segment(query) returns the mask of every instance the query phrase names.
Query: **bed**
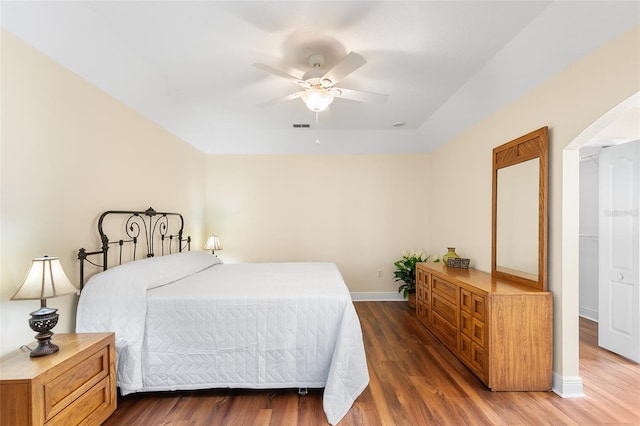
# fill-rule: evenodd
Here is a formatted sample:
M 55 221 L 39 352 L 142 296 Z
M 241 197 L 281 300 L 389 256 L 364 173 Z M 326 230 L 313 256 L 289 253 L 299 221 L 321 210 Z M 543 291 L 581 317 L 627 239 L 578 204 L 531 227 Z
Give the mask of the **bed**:
M 80 249 L 81 283 L 84 283 L 85 261 L 101 267 L 103 271 L 92 276 L 83 287 L 77 310 L 76 331 L 81 332 L 115 331 L 116 335 L 117 367 L 117 382 L 121 393 L 222 388 L 270 389 L 293 388 L 323 388 L 323 407 L 329 423 L 337 424 L 368 384 L 369 378 L 360 324 L 348 290 L 336 265 L 322 262 L 225 264 L 209 252 L 189 251 L 190 239 L 182 237 L 183 223 L 181 214 L 147 211 L 109 211 L 102 214 L 97 222 L 103 249 L 91 252 Z M 117 217 L 116 226 L 125 225 L 125 238 L 117 240 L 109 240 L 104 225 L 113 217 Z M 130 245 L 127 256 L 143 257 L 136 252 L 142 246 L 144 259 L 122 263 L 122 256 Z M 116 251 L 117 265 L 110 266 L 109 251 Z M 101 257 L 102 264 L 90 260 L 96 256 Z M 178 228 L 174 234 L 170 229 L 173 224 Z

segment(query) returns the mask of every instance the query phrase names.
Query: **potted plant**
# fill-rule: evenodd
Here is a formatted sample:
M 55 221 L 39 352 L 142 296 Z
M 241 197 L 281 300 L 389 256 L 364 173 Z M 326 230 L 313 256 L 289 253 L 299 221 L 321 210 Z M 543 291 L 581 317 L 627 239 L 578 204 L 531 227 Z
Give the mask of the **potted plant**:
M 416 263 L 421 262 L 426 262 L 430 257 L 425 255 L 421 250 L 408 252 L 404 251 L 401 259 L 394 263 L 396 269 L 394 272 L 394 280 L 399 283 L 398 291 L 403 293 L 403 297 L 407 299 L 411 308 L 415 308 L 416 276 Z M 438 257 L 433 262 L 439 262 Z

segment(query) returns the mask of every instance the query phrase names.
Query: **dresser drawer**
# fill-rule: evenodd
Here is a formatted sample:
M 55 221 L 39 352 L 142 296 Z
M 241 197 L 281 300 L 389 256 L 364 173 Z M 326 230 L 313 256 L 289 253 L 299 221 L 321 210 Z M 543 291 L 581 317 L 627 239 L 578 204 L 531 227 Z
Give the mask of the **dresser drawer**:
M 470 337 L 464 334 L 460 334 L 460 339 L 458 349 L 459 349 L 459 353 L 462 358 L 467 361 L 470 361 L 471 357 L 471 347 L 472 345 Z
M 469 313 L 462 311 L 460 317 L 460 329 L 461 333 L 465 335 L 472 340 L 477 344 L 483 347 L 485 346 L 485 324 L 477 319 L 472 317 Z
M 418 266 L 416 266 L 416 284 L 421 283 L 425 283 L 425 272 Z
M 475 373 L 479 375 L 482 380 L 486 379 L 486 354 L 485 349 L 472 342 L 471 345 L 470 366 Z
M 471 322 L 471 329 L 470 336 L 473 341 L 480 346 L 485 347 L 485 325 L 483 322 L 479 321 L 474 317 Z
M 481 321 L 485 321 L 485 309 L 486 305 L 485 301 L 485 297 L 477 295 L 472 293 L 471 296 L 471 312 L 473 317 Z
M 461 310 L 468 312 L 481 321 L 485 321 L 485 297 L 474 293 L 470 291 L 460 287 L 460 306 Z
M 466 311 L 461 310 L 460 315 L 460 331 L 468 337 L 471 338 L 472 332 L 472 317 L 470 313 Z
M 471 313 L 472 299 L 472 293 L 469 291 L 461 287 L 460 292 L 460 306 L 462 310 Z
M 425 325 L 428 326 L 428 320 L 429 312 L 428 305 L 425 303 L 418 300 L 416 304 L 416 314 L 419 321 Z
M 453 303 L 457 303 L 457 298 L 458 286 L 447 281 L 443 280 L 438 277 L 434 275 L 432 278 L 432 289 L 434 293 L 436 292 L 440 294 L 448 299 Z
M 433 312 L 438 314 L 444 319 L 449 322 L 452 326 L 457 327 L 457 311 L 456 306 L 447 299 L 443 297 L 440 294 L 433 292 L 431 296 L 431 307 Z
M 486 380 L 486 353 L 483 347 L 481 347 L 473 342 L 468 336 L 461 334 L 460 337 L 458 351 L 461 360 L 466 365 L 482 380 Z
M 416 284 L 416 299 L 419 300 L 425 301 L 427 293 L 426 286 L 424 283 L 418 281 Z
M 434 311 L 432 311 L 431 316 L 431 321 L 432 329 L 435 335 L 440 338 L 443 344 L 453 351 L 457 351 L 457 337 L 456 328 Z
M 77 365 L 44 384 L 45 412 L 45 420 L 54 416 L 80 395 L 85 392 L 109 374 L 109 355 L 108 348 L 104 347 L 99 351 L 83 360 Z

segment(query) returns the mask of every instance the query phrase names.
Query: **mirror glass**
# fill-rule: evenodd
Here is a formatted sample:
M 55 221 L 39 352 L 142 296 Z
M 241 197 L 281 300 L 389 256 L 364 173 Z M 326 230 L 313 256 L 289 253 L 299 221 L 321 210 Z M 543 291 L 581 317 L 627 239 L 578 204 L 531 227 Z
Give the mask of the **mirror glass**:
M 533 280 L 538 280 L 538 213 L 539 191 L 539 159 L 536 158 L 497 170 L 496 241 L 496 270 Z
M 544 127 L 499 146 L 493 149 L 493 165 L 492 248 L 492 275 L 496 278 L 505 278 L 541 290 L 547 290 L 547 186 L 548 160 L 548 128 Z

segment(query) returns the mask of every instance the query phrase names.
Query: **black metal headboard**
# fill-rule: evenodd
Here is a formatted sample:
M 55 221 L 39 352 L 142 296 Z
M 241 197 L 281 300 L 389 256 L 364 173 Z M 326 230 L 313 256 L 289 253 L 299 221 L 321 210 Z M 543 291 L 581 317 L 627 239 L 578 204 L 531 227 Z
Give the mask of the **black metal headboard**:
M 111 245 L 118 245 L 118 264 L 122 264 L 123 249 L 126 247 L 130 248 L 132 260 L 136 260 L 137 250 L 139 241 L 146 250 L 145 257 L 154 257 L 156 253 L 155 248 L 157 242 L 160 246 L 160 255 L 170 254 L 174 252 L 182 252 L 185 248 L 190 251 L 191 236 L 183 238 L 184 219 L 181 214 L 169 212 L 157 212 L 151 207 L 144 211 L 127 211 L 113 210 L 102 213 L 98 221 L 98 230 L 102 244 L 102 249 L 89 252 L 81 247 L 78 252 L 78 258 L 80 262 L 80 290 L 84 285 L 84 262 L 87 262 L 106 271 L 109 264 L 109 249 Z M 111 241 L 105 231 L 105 219 L 110 215 L 121 218 L 124 223 L 124 235 L 119 231 L 123 238 Z M 101 265 L 89 259 L 89 256 L 95 256 L 102 255 L 102 261 Z M 170 218 L 177 219 L 171 222 Z

